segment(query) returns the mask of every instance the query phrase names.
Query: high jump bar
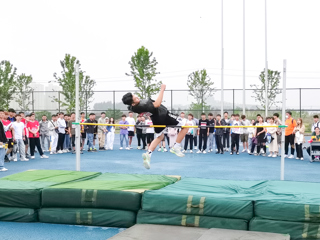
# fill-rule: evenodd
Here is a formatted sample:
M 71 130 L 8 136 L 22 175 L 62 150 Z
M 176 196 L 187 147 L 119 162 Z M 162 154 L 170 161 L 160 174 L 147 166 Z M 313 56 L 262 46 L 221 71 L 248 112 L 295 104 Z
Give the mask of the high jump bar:
M 169 127 L 176 128 L 199 128 L 202 126 L 186 126 L 168 125 L 135 125 L 117 124 L 112 124 L 94 123 L 77 123 L 75 122 L 71 124 L 78 125 L 86 125 L 105 126 L 116 126 L 139 127 L 144 127 L 163 128 Z M 274 127 L 281 128 L 285 128 L 288 126 L 284 125 L 275 126 L 269 125 L 265 125 L 267 126 L 205 126 L 208 128 L 249 128 L 262 128 L 260 127 L 267 128 Z

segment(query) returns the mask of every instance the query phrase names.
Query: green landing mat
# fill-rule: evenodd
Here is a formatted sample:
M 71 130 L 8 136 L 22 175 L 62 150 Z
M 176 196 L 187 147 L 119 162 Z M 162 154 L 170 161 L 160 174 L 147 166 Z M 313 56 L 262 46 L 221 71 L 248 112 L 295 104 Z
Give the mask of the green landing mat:
M 0 221 L 4 221 L 23 222 L 36 222 L 38 221 L 38 217 L 37 210 L 32 209 L 28 208 L 24 208 L 4 207 L 0 207 Z
M 185 178 L 177 183 L 156 191 L 146 191 L 142 200 L 142 210 L 156 212 L 184 214 L 194 214 L 219 217 L 234 218 L 239 218 L 249 220 L 253 216 L 269 219 L 293 221 L 320 222 L 320 183 L 297 182 L 287 181 L 237 181 L 206 179 L 191 178 Z M 250 201 L 254 204 L 254 208 L 250 205 Z
M 50 207 L 93 208 L 101 208 L 134 211 L 138 211 L 141 207 L 141 193 L 150 189 L 159 189 L 174 183 L 178 180 L 178 177 L 174 177 L 159 175 L 127 174 L 106 173 L 89 180 L 56 185 L 42 190 L 42 207 Z
M 39 210 L 39 221 L 45 223 L 67 224 L 80 225 L 100 226 L 109 227 L 128 228 L 132 226 L 136 223 L 136 213 L 131 211 L 114 210 L 104 209 L 93 209 L 88 208 L 84 209 L 70 208 L 43 208 Z
M 137 218 L 137 224 L 151 224 L 170 225 L 191 227 L 210 228 L 218 228 L 240 230 L 248 230 L 248 221 L 240 219 L 234 219 L 211 217 L 206 216 L 188 215 L 172 214 L 164 213 L 160 213 L 150 212 L 139 210 Z
M 42 188 L 62 183 L 74 181 L 83 180 L 92 178 L 101 174 L 102 173 L 96 172 L 80 172 L 76 171 L 54 170 L 30 170 L 25 172 L 10 175 L 6 177 L 0 178 L 0 206 L 16 207 L 29 208 L 40 208 L 41 204 L 41 190 Z
M 291 240 L 306 240 L 311 239 L 315 240 L 316 239 L 320 240 L 320 223 L 295 222 L 285 221 L 280 221 L 270 220 L 258 218 L 255 218 L 250 221 L 249 228 L 250 231 L 268 232 L 285 234 L 289 234 Z

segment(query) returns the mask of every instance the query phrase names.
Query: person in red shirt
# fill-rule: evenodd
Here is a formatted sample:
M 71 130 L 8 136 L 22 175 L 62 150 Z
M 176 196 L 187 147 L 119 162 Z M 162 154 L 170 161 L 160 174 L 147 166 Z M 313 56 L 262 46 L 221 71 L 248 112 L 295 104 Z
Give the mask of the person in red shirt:
M 12 152 L 13 148 L 13 142 L 12 135 L 12 131 L 14 131 L 12 127 L 10 127 L 8 131 L 5 132 L 6 136 L 8 145 L 8 149 L 7 149 L 5 157 L 5 161 L 9 162 L 10 160 L 8 155 Z M 7 120 L 9 115 L 8 112 L 4 112 L 5 116 L 2 120 L 4 127 L 6 127 L 12 124 L 10 120 Z M 11 156 L 11 160 L 13 159 Z
M 48 158 L 48 156 L 44 155 L 41 146 L 39 136 L 39 122 L 35 120 L 35 115 L 31 115 L 30 120 L 31 121 L 27 123 L 27 128 L 29 132 L 30 148 L 31 159 L 33 159 L 35 158 L 34 154 L 35 150 L 36 145 L 41 158 Z

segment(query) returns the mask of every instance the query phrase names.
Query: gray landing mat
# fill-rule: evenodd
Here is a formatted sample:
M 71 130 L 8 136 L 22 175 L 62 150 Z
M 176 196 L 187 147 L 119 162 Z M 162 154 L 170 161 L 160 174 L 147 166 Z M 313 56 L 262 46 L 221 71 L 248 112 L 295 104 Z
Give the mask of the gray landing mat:
M 195 228 L 175 226 L 158 225 L 148 224 L 136 224 L 136 225 L 118 234 L 109 240 L 161 240 L 203 240 L 255 240 L 290 240 L 289 235 L 277 234 L 272 233 L 254 232 L 235 230 L 219 229 L 211 228 L 213 229 Z

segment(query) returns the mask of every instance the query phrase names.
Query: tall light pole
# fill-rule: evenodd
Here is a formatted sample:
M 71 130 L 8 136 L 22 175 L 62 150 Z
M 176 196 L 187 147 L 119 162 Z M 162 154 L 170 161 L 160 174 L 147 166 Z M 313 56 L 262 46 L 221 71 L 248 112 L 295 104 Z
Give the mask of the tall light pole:
M 267 0 L 265 0 L 265 117 L 269 116 L 268 115 L 268 70 L 267 53 Z
M 223 0 L 221 0 L 221 116 L 223 116 L 224 108 L 224 56 L 223 39 Z
M 245 104 L 246 93 L 245 95 L 246 91 L 245 76 L 245 0 L 243 0 L 243 115 L 245 115 L 245 109 L 246 102 Z

